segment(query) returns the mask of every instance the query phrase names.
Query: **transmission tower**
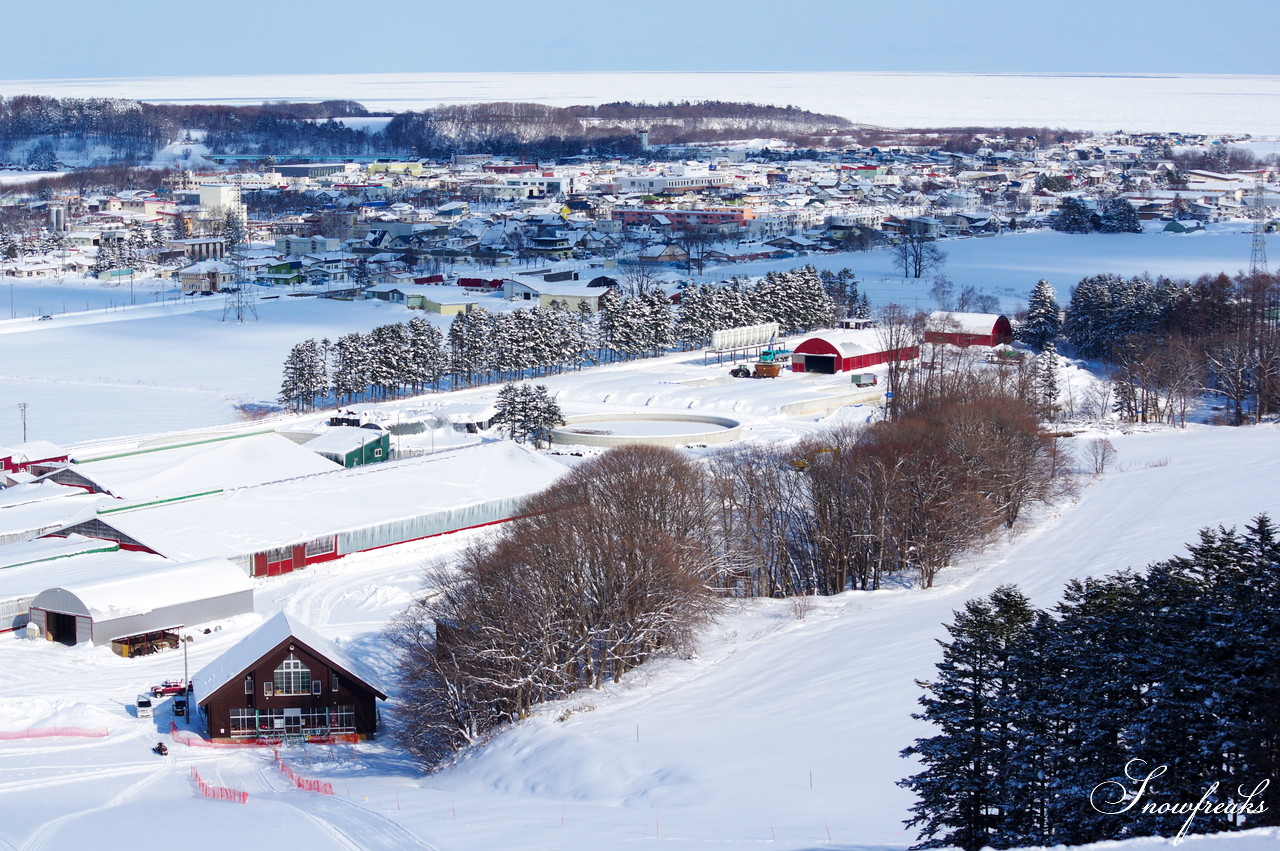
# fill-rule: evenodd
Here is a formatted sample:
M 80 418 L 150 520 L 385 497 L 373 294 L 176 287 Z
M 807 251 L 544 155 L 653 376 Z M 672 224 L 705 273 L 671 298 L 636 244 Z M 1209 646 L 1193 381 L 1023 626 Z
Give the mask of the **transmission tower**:
M 232 262 L 235 273 L 235 279 L 234 286 L 226 292 L 222 321 L 232 318 L 241 323 L 258 320 L 258 315 L 256 307 L 256 295 L 250 292 L 249 283 L 245 274 L 243 258 L 237 253 Z
M 1266 252 L 1266 229 L 1268 218 L 1268 211 L 1264 203 L 1263 194 L 1263 186 L 1260 180 L 1255 187 L 1250 208 L 1250 217 L 1253 221 L 1250 271 L 1251 275 L 1268 274 L 1268 264 Z

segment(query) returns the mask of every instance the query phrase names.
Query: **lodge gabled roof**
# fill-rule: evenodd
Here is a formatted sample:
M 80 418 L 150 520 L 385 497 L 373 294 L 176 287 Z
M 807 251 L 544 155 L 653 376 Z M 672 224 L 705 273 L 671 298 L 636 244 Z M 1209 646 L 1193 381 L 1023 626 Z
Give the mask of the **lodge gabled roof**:
M 302 645 L 340 670 L 351 679 L 358 681 L 383 700 L 387 698 L 386 689 L 372 672 L 333 643 L 310 627 L 290 617 L 283 611 L 269 619 L 243 639 L 193 676 L 198 703 L 203 705 L 223 686 L 241 677 L 262 658 L 289 640 Z

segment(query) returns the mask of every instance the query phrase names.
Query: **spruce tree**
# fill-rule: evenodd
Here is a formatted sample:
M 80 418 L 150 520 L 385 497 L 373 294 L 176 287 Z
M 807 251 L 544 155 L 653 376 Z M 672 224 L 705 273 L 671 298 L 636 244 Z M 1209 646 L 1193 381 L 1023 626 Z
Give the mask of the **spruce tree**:
M 1095 229 L 1093 220 L 1095 215 L 1085 202 L 1077 198 L 1071 197 L 1066 197 L 1061 199 L 1057 213 L 1052 222 L 1052 229 L 1068 233 L 1088 233 Z
M 1010 656 L 1036 615 L 1025 596 L 1013 586 L 1002 586 L 987 598 L 968 602 L 947 628 L 951 641 L 940 642 L 944 650 L 935 681 L 921 684 L 927 693 L 919 699 L 925 711 L 912 716 L 933 723 L 940 731 L 934 736 L 918 739 L 901 754 L 918 757 L 924 770 L 898 783 L 919 795 L 907 825 L 919 829 L 918 849 L 958 846 L 966 851 L 977 851 L 989 845 L 1008 817 L 1003 783 L 1013 734 L 1007 714 L 1013 683 L 1008 672 Z
M 1026 319 L 1021 324 L 1019 330 L 1019 338 L 1037 352 L 1045 350 L 1046 345 L 1057 339 L 1062 329 L 1062 321 L 1059 307 L 1053 287 L 1042 278 L 1036 285 L 1030 297 Z
M 1127 199 L 1119 197 L 1106 199 L 1102 204 L 1099 230 L 1104 233 L 1140 233 L 1144 230 L 1137 212 L 1133 206 Z

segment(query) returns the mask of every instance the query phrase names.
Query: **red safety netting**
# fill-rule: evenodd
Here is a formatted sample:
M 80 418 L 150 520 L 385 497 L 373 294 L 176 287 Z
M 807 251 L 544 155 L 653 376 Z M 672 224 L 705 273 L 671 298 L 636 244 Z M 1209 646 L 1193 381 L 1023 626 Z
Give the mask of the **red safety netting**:
M 274 757 L 283 774 L 299 789 L 330 795 L 334 794 L 332 784 L 326 781 L 313 780 L 300 777 L 286 764 L 280 758 L 278 752 L 274 752 Z
M 16 740 L 55 737 L 78 737 L 95 738 L 108 737 L 109 731 L 105 728 L 88 728 L 64 726 L 57 726 L 44 728 L 31 728 L 19 731 L 0 731 L 0 740 Z
M 227 800 L 244 804 L 248 799 L 248 792 L 222 787 L 211 786 L 205 783 L 200 777 L 196 767 L 192 766 L 190 770 L 191 776 L 201 794 L 206 798 L 218 800 Z

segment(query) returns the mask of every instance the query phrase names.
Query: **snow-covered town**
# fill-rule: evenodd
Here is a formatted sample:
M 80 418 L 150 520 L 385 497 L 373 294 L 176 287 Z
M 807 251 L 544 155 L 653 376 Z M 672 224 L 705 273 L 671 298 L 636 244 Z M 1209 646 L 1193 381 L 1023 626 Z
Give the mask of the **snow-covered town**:
M 328 161 L 279 164 L 258 171 L 240 158 L 225 160 L 195 142 L 170 145 L 157 159 L 174 167 L 159 185 L 130 188 L 107 195 L 44 188 L 23 204 L 25 227 L 9 227 L 0 246 L 0 272 L 14 278 L 91 275 L 108 282 L 154 275 L 177 278 L 184 294 L 222 292 L 237 280 L 281 288 L 356 289 L 449 313 L 466 302 L 463 292 L 424 287 L 497 288 L 507 276 L 527 275 L 566 261 L 583 268 L 614 268 L 620 263 L 701 275 L 710 267 L 874 248 L 907 240 L 983 237 L 1049 226 L 1067 232 L 1137 232 L 1150 222 L 1173 234 L 1193 233 L 1214 222 L 1249 219 L 1252 205 L 1275 208 L 1275 157 L 1254 158 L 1241 137 L 1168 134 L 1087 137 L 1071 141 L 983 137 L 972 154 L 932 149 L 922 144 L 830 152 L 813 157 L 781 145 L 702 147 L 650 146 L 643 131 L 637 136 L 641 156 L 562 163 L 517 161 L 489 154 L 456 154 L 448 161 Z M 938 265 L 903 256 L 901 275 L 919 277 Z M 11 189 L 10 216 L 21 195 Z M 57 168 L 57 150 L 42 167 Z
M 111 851 L 161 841 L 198 849 L 598 849 L 661 845 L 886 851 L 985 848 L 1258 851 L 1277 845 L 1280 465 L 1280 288 L 1274 235 L 1280 224 L 1280 138 L 1254 108 L 1280 80 L 1261 71 L 1149 76 L 1144 43 L 1125 42 L 1129 75 L 886 72 L 859 77 L 883 102 L 826 72 L 572 73 L 556 78 L 541 47 L 532 76 L 475 74 L 442 44 L 440 78 L 369 74 L 354 50 L 307 65 L 298 49 L 318 36 L 315 11 L 282 0 L 298 36 L 238 59 L 241 77 L 127 77 L 131 52 L 61 73 L 37 62 L 0 80 L 0 670 L 0 851 L 82 843 Z M 521 55 L 530 30 L 511 27 L 512 3 L 440 14 L 467 49 Z M 745 0 L 729 19 L 683 8 L 688 26 L 771 28 L 779 61 L 809 51 L 769 12 Z M 552 11 L 587 63 L 634 24 L 601 8 L 598 21 Z M 938 57 L 978 36 L 967 17 L 935 3 L 911 28 Z M 420 48 L 387 26 L 376 72 Z M 890 127 L 870 119 L 921 112 L 903 92 L 934 112 Z M 1142 19 L 1152 33 L 1187 34 L 1187 24 Z M 1138 21 L 1120 7 L 1100 42 Z M 1067 41 L 1030 9 L 1047 44 Z M 849 10 L 824 13 L 853 33 Z

